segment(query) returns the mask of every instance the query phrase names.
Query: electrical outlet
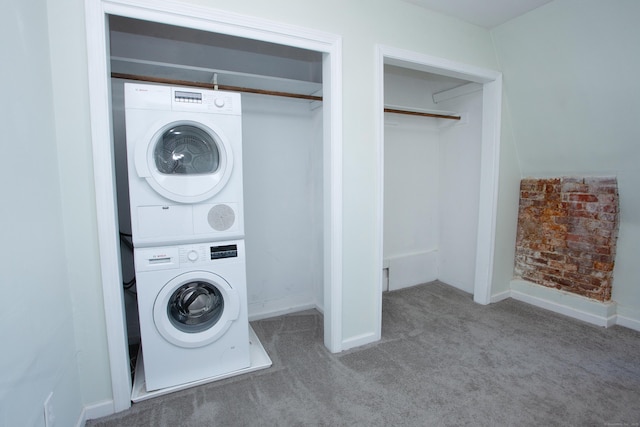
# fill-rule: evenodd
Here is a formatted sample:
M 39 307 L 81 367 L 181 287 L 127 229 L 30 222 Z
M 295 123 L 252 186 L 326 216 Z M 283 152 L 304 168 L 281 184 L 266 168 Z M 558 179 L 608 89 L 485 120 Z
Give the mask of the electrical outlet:
M 55 421 L 55 416 L 53 408 L 53 404 L 52 400 L 53 396 L 53 392 L 50 392 L 44 402 L 44 413 L 45 427 L 54 427 Z

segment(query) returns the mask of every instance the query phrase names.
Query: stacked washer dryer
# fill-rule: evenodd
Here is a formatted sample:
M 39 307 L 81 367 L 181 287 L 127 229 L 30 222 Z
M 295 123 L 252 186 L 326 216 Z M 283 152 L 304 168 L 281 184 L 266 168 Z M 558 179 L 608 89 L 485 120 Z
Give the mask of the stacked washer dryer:
M 125 83 L 125 110 L 129 191 L 144 376 L 147 392 L 228 374 L 250 366 L 250 358 L 245 261 L 243 208 L 241 104 L 240 93 L 153 85 Z

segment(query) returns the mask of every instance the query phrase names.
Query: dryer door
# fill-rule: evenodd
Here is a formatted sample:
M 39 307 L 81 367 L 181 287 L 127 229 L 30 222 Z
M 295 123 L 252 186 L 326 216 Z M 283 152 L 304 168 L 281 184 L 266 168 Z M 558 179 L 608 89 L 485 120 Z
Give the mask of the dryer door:
M 135 163 L 138 175 L 145 178 L 150 186 L 161 195 L 173 201 L 185 203 L 195 203 L 207 200 L 223 189 L 230 178 L 233 166 L 233 153 L 229 143 L 220 130 L 192 120 L 178 120 L 166 124 L 147 137 L 148 144 L 137 144 Z
M 187 348 L 194 348 L 208 345 L 224 335 L 234 321 L 238 318 L 240 309 L 239 298 L 236 291 L 221 277 L 213 273 L 205 271 L 193 271 L 177 276 L 163 287 L 155 300 L 153 309 L 154 323 L 159 333 L 168 341 L 177 346 Z

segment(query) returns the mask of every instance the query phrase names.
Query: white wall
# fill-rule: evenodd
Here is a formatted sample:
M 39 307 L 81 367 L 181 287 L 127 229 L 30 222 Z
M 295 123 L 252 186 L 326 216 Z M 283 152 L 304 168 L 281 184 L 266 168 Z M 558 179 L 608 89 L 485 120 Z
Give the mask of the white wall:
M 316 124 L 315 112 L 308 101 L 247 94 L 243 94 L 243 150 L 245 233 L 247 256 L 247 279 L 249 314 L 251 319 L 271 316 L 275 314 L 314 307 L 322 307 L 322 302 L 318 300 L 318 289 L 323 282 L 322 269 L 322 204 L 317 202 L 322 198 L 322 156 L 316 153 L 322 150 L 321 127 Z
M 388 289 L 393 290 L 434 280 L 438 277 L 437 266 L 439 239 L 439 134 L 434 119 L 385 113 L 384 178 L 384 240 L 383 249 L 384 265 L 388 270 Z
M 0 340 L 2 344 L 0 355 L 0 426 L 44 426 L 43 404 L 49 393 L 53 392 L 52 402 L 57 426 L 74 425 L 82 408 L 76 338 L 74 334 L 74 309 L 71 302 L 70 277 L 76 273 L 69 270 L 67 245 L 60 175 L 62 166 L 58 152 L 62 148 L 57 142 L 50 55 L 46 0 L 26 2 L 3 2 L 0 11 L 5 21 L 0 29 L 0 54 L 5 60 L 0 70 L 3 99 L 0 126 L 3 130 L 2 147 L 4 162 L 1 172 L 3 201 L 0 216 L 3 226 L 0 254 L 0 288 L 4 297 L 0 314 Z
M 384 212 L 384 259 L 393 258 L 438 249 L 438 223 L 439 145 L 439 133 L 437 127 L 430 123 L 433 119 L 399 115 L 386 113 L 385 118 L 385 165 Z
M 224 0 L 181 0 L 186 4 L 198 4 L 294 25 L 340 34 L 343 38 L 343 199 L 343 327 L 342 336 L 344 340 L 375 334 L 378 302 L 377 286 L 378 268 L 377 264 L 379 233 L 376 212 L 381 191 L 377 186 L 379 174 L 375 138 L 377 112 L 371 106 L 375 105 L 375 44 L 380 43 L 490 69 L 497 69 L 491 38 L 487 30 L 420 8 L 402 0 L 380 2 L 331 0 L 313 3 L 290 0 L 239 0 L 232 2 Z M 49 16 L 51 52 L 55 54 L 54 63 L 53 86 L 60 99 L 56 99 L 55 126 L 61 138 L 64 130 L 75 129 L 79 132 L 64 134 L 64 150 L 59 153 L 63 221 L 69 226 L 65 236 L 68 248 L 74 248 L 73 256 L 64 261 L 69 269 L 69 284 L 74 307 L 78 354 L 84 404 L 94 404 L 111 397 L 110 376 L 107 356 L 97 240 L 93 177 L 91 167 L 86 75 L 87 65 L 84 50 L 84 0 L 57 0 Z M 36 178 L 52 180 L 45 168 Z M 31 26 L 36 29 L 41 22 L 35 21 Z
M 640 265 L 637 261 L 640 247 L 640 193 L 637 188 L 640 178 L 638 163 L 640 156 L 640 128 L 637 122 L 640 112 L 638 77 L 640 73 L 640 28 L 637 23 L 640 12 L 640 2 L 633 0 L 619 0 L 608 2 L 596 0 L 557 0 L 493 30 L 492 34 L 505 77 L 505 93 L 508 111 L 513 123 L 513 135 L 523 176 L 617 175 L 620 200 L 620 227 L 613 285 L 613 298 L 619 304 L 619 314 L 640 321 Z

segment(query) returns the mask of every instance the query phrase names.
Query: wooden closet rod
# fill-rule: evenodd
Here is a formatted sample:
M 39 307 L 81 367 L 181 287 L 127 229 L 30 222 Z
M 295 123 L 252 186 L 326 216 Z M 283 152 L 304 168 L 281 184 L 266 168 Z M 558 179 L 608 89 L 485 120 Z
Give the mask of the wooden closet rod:
M 206 83 L 182 80 L 128 74 L 118 73 L 111 73 L 111 77 L 115 78 L 156 83 L 168 84 L 182 86 L 189 86 L 209 89 L 213 89 L 213 83 Z M 315 101 L 322 101 L 322 96 L 307 95 L 257 89 L 224 85 L 217 85 L 219 90 L 223 90 L 267 95 L 294 98 Z
M 213 83 L 207 83 L 183 80 L 138 75 L 112 72 L 110 77 L 115 78 L 137 81 L 195 87 L 209 89 L 213 89 Z M 301 94 L 297 94 L 286 92 L 257 89 L 225 85 L 218 85 L 218 89 L 223 90 L 285 97 L 315 101 L 323 101 L 322 96 L 307 95 Z M 456 120 L 460 120 L 461 116 L 456 116 L 440 114 L 413 111 L 398 109 L 384 108 L 384 112 L 397 114 L 401 114 L 425 117 L 429 117 Z
M 440 114 L 421 112 L 412 111 L 388 108 L 384 108 L 384 112 L 398 114 L 412 115 L 416 116 L 427 117 L 440 118 L 454 120 L 459 120 L 462 118 L 459 116 L 457 116 Z

